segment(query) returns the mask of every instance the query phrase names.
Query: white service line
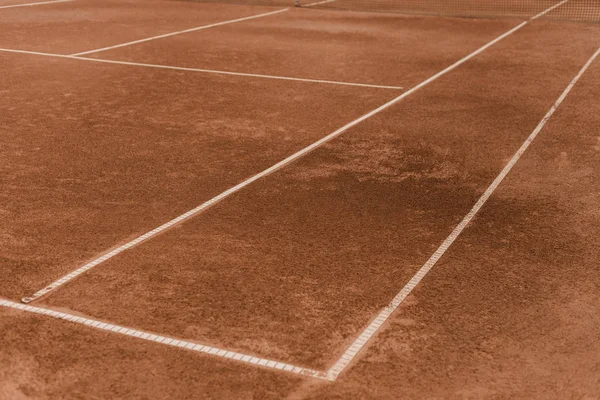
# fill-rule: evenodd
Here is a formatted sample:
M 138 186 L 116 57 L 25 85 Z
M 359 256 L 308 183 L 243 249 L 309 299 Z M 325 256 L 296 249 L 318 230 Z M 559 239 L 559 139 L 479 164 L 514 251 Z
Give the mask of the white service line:
M 527 24 L 525 21 L 503 34 L 441 71 L 379 107 L 345 125 L 337 130 L 257 174 L 251 177 L 191 210 L 129 242 L 120 246 L 96 259 L 69 273 L 30 296 L 22 299 L 23 303 L 29 303 L 49 293 L 98 265 L 178 224 L 195 215 L 207 209 L 218 202 L 235 193 L 254 182 L 278 170 L 300 158 L 317 148 L 337 137 L 349 129 L 395 104 L 436 80 L 515 32 Z
M 304 78 L 283 76 L 236 72 L 219 70 L 204 69 L 185 67 L 167 66 L 163 65 L 111 60 L 72 56 L 71 58 L 95 62 L 115 64 L 146 67 L 151 68 L 166 69 L 195 72 L 216 74 L 248 77 L 291 81 L 337 85 L 384 89 L 400 90 L 404 87 L 397 86 L 370 84 L 328 80 Z
M 103 48 L 72 54 L 72 56 L 78 56 L 90 54 L 132 45 L 154 40 L 160 39 L 172 36 L 206 29 L 220 26 L 254 19 L 268 16 L 284 12 L 290 9 L 286 8 L 270 12 L 221 22 L 211 24 L 188 29 L 165 34 L 120 44 Z
M 48 308 L 25 305 L 7 300 L 0 299 L 0 307 L 10 308 L 43 315 L 102 330 L 136 338 L 168 346 L 176 347 L 207 354 L 217 357 L 228 359 L 257 366 L 291 373 L 308 377 L 327 380 L 326 374 L 323 372 L 290 364 L 232 351 L 185 340 L 177 339 L 172 337 L 159 335 L 106 322 L 94 319 L 81 317 L 53 310 Z
M 54 0 L 50 1 L 38 2 L 33 3 L 19 4 L 10 5 L 0 6 L 0 9 L 3 9 L 21 7 L 32 6 L 49 4 L 56 3 L 58 3 L 71 2 L 75 0 Z
M 112 60 L 73 56 L 50 53 L 46 53 L 31 51 L 0 48 L 0 52 L 4 52 L 26 54 L 51 57 L 71 59 L 101 63 L 134 66 L 161 69 L 194 72 L 224 75 L 248 77 L 255 78 L 279 80 L 335 85 L 361 87 L 380 89 L 400 90 L 404 88 L 400 86 L 395 86 L 336 81 L 283 76 L 258 74 L 217 70 L 183 67 L 164 65 Z
M 366 344 L 375 334 L 410 293 L 433 267 L 463 231 L 518 161 L 563 101 L 580 78 L 600 53 L 600 47 L 587 62 L 573 79 L 551 108 L 513 156 L 508 163 L 486 190 L 472 208 L 433 254 L 393 299 L 389 305 L 383 309 L 359 336 L 327 373 L 328 377 L 333 381 L 347 367 Z
M 311 3 L 304 5 L 301 6 L 303 7 L 308 7 L 325 4 L 334 2 L 337 0 L 323 0 L 325 1 L 320 1 Z

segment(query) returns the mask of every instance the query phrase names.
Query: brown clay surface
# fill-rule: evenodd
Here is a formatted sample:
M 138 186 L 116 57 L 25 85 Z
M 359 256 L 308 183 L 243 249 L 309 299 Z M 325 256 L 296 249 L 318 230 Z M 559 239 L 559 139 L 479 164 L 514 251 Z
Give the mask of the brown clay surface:
M 35 3 L 40 3 L 48 1 L 54 1 L 52 0 L 0 0 L 0 7 L 3 6 L 19 5 Z M 54 4 L 48 3 L 50 4 L 41 4 L 34 6 L 37 7 L 50 7 L 54 5 Z M 61 3 L 57 3 L 55 4 L 60 4 Z
M 6 6 L 23 4 L 27 4 L 37 2 L 46 1 L 48 0 L 0 0 L 0 7 L 2 6 Z
M 66 307 L 119 323 L 257 354 L 315 368 L 328 368 L 373 315 L 389 301 L 464 216 L 598 46 L 598 29 L 540 23 L 527 27 L 405 101 L 366 122 L 293 165 L 244 190 L 190 222 L 103 265 L 43 301 L 52 305 Z M 104 295 L 89 296 L 90 289 Z
M 333 385 L 297 392 L 305 399 L 425 398 L 430 399 L 600 399 L 600 277 L 598 237 L 600 233 L 600 130 L 600 102 L 600 64 L 597 60 L 555 114 L 530 148 L 473 222 L 434 269 L 399 309 L 384 331 L 379 334 L 357 363 Z
M 243 72 L 388 85 L 412 86 L 434 74 L 518 24 L 518 21 L 499 21 L 464 19 L 433 19 L 426 17 L 412 17 L 389 14 L 349 13 L 301 9 L 291 9 L 286 12 L 273 16 L 167 38 L 89 55 L 94 57 L 129 61 Z
M 533 128 L 600 42 L 598 26 L 535 23 L 403 102 L 286 169 L 241 192 L 198 218 L 100 267 L 43 301 L 126 324 L 288 359 L 326 368 L 379 308 L 387 303 L 458 221 Z M 285 398 L 295 399 L 500 398 L 600 398 L 600 343 L 598 250 L 600 150 L 599 116 L 600 64 L 596 62 L 473 223 L 359 358 L 335 383 L 316 382 L 148 343 L 26 313 L 0 309 L 0 399 L 215 399 Z M 83 62 L 0 54 L 0 160 L 0 256 L 0 296 L 17 298 L 124 238 L 136 235 L 193 206 L 249 174 L 248 168 L 262 168 L 316 136 L 322 136 L 394 95 L 389 92 L 284 84 L 90 64 Z
M 4 9 L 0 10 L 0 47 L 15 49 L 64 54 L 71 54 L 100 48 L 209 24 L 273 11 L 277 8 L 178 1 L 136 0 L 77 0 L 70 2 Z
M 302 378 L 283 374 L 277 374 L 258 368 L 254 368 L 209 357 L 201 357 L 188 351 L 166 348 L 134 339 L 125 338 L 45 317 L 0 308 L 0 399 L 5 400 L 60 400 L 170 399 L 281 399 L 295 387 L 302 383 Z
M 3 78 L 0 100 L 0 211 L 2 218 L 0 229 L 0 294 L 17 299 L 50 283 L 87 260 L 129 238 L 138 236 L 185 212 L 331 132 L 396 95 L 395 91 L 251 79 L 169 71 L 24 55 L 0 53 L 0 73 Z

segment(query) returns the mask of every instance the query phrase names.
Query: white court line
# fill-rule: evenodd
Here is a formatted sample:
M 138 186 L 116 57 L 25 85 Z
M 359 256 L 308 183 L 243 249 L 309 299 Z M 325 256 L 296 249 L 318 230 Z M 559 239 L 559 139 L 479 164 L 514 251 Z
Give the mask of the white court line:
M 207 73 L 249 77 L 293 81 L 327 84 L 350 86 L 361 87 L 398 90 L 403 89 L 403 87 L 395 86 L 368 84 L 350 82 L 303 78 L 283 76 L 266 75 L 260 74 L 235 72 L 227 71 L 183 67 L 165 66 L 163 65 L 111 60 L 73 56 L 70 58 L 105 63 L 138 66 L 153 68 L 166 69 Z
M 347 367 L 366 344 L 375 334 L 404 300 L 434 266 L 463 231 L 515 165 L 563 101 L 580 78 L 600 53 L 600 47 L 573 79 L 551 108 L 496 178 L 490 185 L 472 208 L 433 254 L 394 298 L 390 304 L 382 310 L 344 353 L 332 368 L 327 373 L 331 380 L 335 380 L 343 370 Z
M 12 8 L 19 7 L 33 6 L 40 5 L 56 3 L 58 3 L 71 2 L 75 0 L 55 0 L 51 1 L 37 2 L 33 3 L 19 4 L 12 5 L 0 6 L 0 9 Z
M 48 308 L 31 306 L 18 303 L 6 300 L 0 299 L 0 306 L 48 316 L 54 318 L 66 320 L 78 324 L 88 326 L 94 328 L 140 339 L 168 346 L 176 347 L 207 354 L 217 357 L 228 359 L 257 366 L 291 373 L 303 376 L 327 380 L 326 374 L 323 372 L 290 364 L 214 347 L 198 343 L 155 334 L 135 329 L 128 328 L 94 319 L 81 317 L 74 315 L 56 311 Z
M 320 1 L 311 3 L 304 5 L 301 6 L 303 7 L 308 7 L 325 4 L 334 2 L 337 0 L 323 0 L 325 1 Z
M 525 21 L 476 50 L 453 64 L 379 107 L 345 125 L 337 130 L 257 174 L 249 178 L 193 209 L 117 248 L 86 264 L 64 276 L 30 296 L 22 299 L 23 303 L 29 303 L 49 293 L 98 265 L 178 224 L 195 215 L 207 209 L 218 202 L 260 179 L 278 170 L 300 158 L 317 148 L 337 137 L 349 129 L 395 104 L 436 80 L 515 32 L 527 24 Z
M 290 10 L 288 8 L 278 10 L 266 13 L 220 22 L 170 33 L 133 41 L 112 46 L 107 47 L 74 54 L 70 54 L 73 56 L 78 56 L 101 52 L 126 46 L 128 46 L 145 42 L 182 34 L 206 29 L 220 26 L 254 19 L 268 16 L 284 12 Z
M 0 52 L 4 52 L 45 56 L 50 57 L 63 58 L 102 63 L 143 67 L 161 69 L 193 72 L 224 75 L 248 77 L 266 79 L 280 80 L 301 82 L 336 85 L 383 89 L 400 90 L 404 88 L 400 86 L 381 85 L 327 80 L 271 75 L 227 71 L 195 68 L 143 63 L 132 62 L 102 59 L 46 53 L 31 51 L 0 48 Z

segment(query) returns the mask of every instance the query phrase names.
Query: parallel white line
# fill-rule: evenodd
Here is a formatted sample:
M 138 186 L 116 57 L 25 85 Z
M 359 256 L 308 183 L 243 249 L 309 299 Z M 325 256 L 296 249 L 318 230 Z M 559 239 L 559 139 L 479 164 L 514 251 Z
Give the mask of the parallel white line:
M 347 367 L 366 344 L 375 334 L 404 300 L 434 266 L 459 236 L 482 207 L 518 161 L 563 101 L 580 78 L 600 53 L 600 47 L 580 70 L 533 131 L 490 185 L 472 208 L 433 254 L 393 299 L 391 303 L 381 311 L 373 321 L 362 332 L 355 341 L 344 353 L 332 368 L 328 370 L 327 375 L 331 380 L 335 380 L 343 370 Z
M 54 1 L 34 2 L 35 3 L 18 4 L 1 6 L 0 5 L 0 9 L 14 8 L 19 7 L 24 7 L 42 5 L 56 3 L 58 3 L 71 2 L 75 0 L 52 0 Z
M 78 56 L 105 51 L 118 48 L 137 44 L 141 43 L 173 36 L 197 31 L 206 29 L 225 25 L 249 20 L 268 16 L 284 12 L 289 10 L 289 8 L 279 10 L 241 18 L 205 25 L 184 30 L 169 33 L 124 43 L 93 50 L 72 54 L 72 56 Z
M 288 372 L 308 377 L 326 380 L 327 378 L 325 373 L 317 370 L 297 366 L 281 362 L 245 354 L 198 343 L 154 334 L 147 332 L 93 319 L 81 317 L 62 312 L 55 311 L 49 308 L 31 306 L 18 303 L 7 300 L 0 299 L 0 307 L 10 308 L 32 313 L 40 314 L 105 331 L 111 332 L 144 340 L 167 346 L 176 347 L 207 354 L 217 357 L 280 371 Z
M 327 80 L 282 76 L 248 73 L 227 71 L 174 66 L 133 62 L 92 58 L 31 51 L 0 48 L 0 52 L 26 54 L 50 57 L 62 58 L 102 63 L 142 67 L 170 70 L 194 72 L 256 78 L 302 82 L 324 84 L 360 87 L 382 89 L 400 90 L 404 87 L 396 86 L 359 83 Z
M 29 303 L 51 292 L 89 270 L 128 249 L 166 230 L 203 211 L 227 197 L 235 193 L 254 182 L 278 170 L 300 158 L 333 139 L 365 120 L 379 113 L 407 97 L 456 68 L 498 42 L 525 26 L 527 22 L 522 23 L 503 34 L 441 71 L 379 107 L 345 125 L 337 130 L 257 174 L 251 177 L 193 209 L 141 236 L 82 266 L 66 275 L 30 296 L 22 299 L 23 303 Z

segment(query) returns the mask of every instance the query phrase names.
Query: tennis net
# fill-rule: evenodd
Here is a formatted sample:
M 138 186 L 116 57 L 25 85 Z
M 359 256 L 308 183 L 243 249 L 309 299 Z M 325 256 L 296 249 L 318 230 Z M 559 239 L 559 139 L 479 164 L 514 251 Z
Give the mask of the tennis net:
M 485 17 L 503 17 L 530 18 L 548 10 L 542 18 L 590 22 L 600 22 L 600 0 L 480 0 L 324 0 L 314 2 L 310 0 L 300 0 L 300 6 L 352 10 L 407 13 L 412 14 L 422 14 L 446 16 Z
M 511 18 L 527 19 L 549 10 L 540 18 L 563 20 L 600 23 L 600 0 L 194 0 L 198 1 L 209 1 L 231 3 L 268 5 L 279 6 L 296 6 L 308 8 L 368 11 L 426 15 L 464 17 Z

